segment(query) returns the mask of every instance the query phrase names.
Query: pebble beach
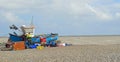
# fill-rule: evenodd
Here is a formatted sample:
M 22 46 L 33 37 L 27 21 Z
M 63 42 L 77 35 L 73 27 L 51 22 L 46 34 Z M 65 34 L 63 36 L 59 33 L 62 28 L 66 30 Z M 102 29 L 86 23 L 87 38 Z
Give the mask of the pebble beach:
M 67 37 L 61 37 L 58 39 L 65 43 L 69 43 L 73 44 L 72 46 L 60 47 L 49 47 L 48 49 L 48 47 L 41 50 L 37 49 L 29 49 L 14 51 L 0 51 L 0 62 L 119 62 L 120 60 L 120 36 L 96 36 L 98 37 L 94 36 L 80 37 L 81 36 L 73 37 L 74 36 L 69 37 L 65 36 Z

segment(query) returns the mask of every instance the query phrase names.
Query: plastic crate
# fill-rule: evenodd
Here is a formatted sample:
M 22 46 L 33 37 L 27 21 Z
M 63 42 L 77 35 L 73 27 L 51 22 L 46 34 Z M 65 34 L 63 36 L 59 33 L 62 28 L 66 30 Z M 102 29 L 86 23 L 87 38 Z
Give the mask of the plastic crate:
M 24 50 L 25 49 L 25 45 L 24 41 L 20 41 L 18 42 L 14 42 L 13 46 L 13 50 Z

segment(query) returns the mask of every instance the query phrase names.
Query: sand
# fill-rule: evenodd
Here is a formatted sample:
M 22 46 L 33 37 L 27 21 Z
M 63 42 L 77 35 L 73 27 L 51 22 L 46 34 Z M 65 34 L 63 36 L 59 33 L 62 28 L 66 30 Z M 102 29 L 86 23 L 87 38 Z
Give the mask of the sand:
M 73 46 L 61 47 L 47 48 L 41 49 L 43 50 L 33 49 L 29 49 L 17 51 L 0 51 L 0 62 L 119 62 L 120 60 L 120 40 L 119 38 L 120 36 L 105 36 L 107 37 L 101 36 L 103 37 L 60 37 L 60 41 L 61 40 L 64 42 L 69 43 L 73 43 Z

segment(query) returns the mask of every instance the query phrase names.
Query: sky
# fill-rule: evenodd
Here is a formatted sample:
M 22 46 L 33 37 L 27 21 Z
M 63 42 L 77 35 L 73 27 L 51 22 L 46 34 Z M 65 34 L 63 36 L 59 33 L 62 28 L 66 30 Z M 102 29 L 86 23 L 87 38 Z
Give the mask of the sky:
M 1 30 L 0 31 L 0 35 L 5 36 L 12 31 L 9 28 L 10 25 L 14 24 L 19 27 L 22 25 L 29 25 L 32 19 L 32 15 L 33 17 L 33 22 L 36 28 L 35 33 L 38 34 L 54 33 L 58 33 L 60 35 L 120 35 L 120 0 L 0 0 L 0 26 Z

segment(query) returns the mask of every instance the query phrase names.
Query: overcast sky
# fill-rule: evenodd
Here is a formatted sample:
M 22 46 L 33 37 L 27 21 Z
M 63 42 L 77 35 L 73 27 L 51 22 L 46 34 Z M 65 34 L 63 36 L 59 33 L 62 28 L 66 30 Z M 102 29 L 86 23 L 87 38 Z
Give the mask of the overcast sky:
M 19 27 L 22 25 L 29 25 L 32 18 L 33 15 L 33 21 L 36 28 L 36 34 L 40 34 L 49 33 L 54 32 L 52 33 L 57 33 L 60 35 L 116 35 L 120 34 L 120 0 L 0 0 L 0 35 L 8 35 L 9 31 L 10 33 L 9 25 L 15 24 L 15 25 Z

